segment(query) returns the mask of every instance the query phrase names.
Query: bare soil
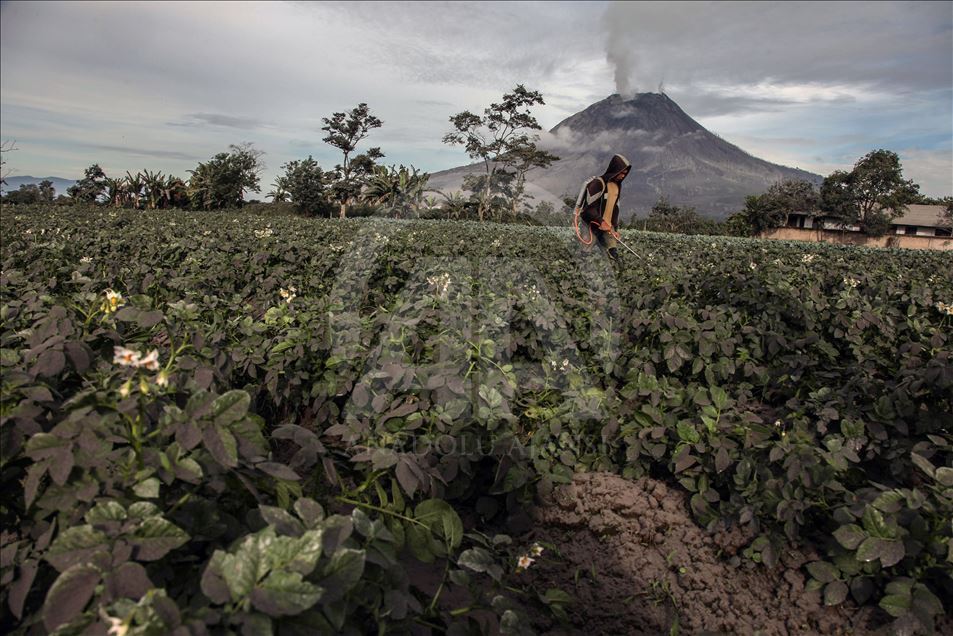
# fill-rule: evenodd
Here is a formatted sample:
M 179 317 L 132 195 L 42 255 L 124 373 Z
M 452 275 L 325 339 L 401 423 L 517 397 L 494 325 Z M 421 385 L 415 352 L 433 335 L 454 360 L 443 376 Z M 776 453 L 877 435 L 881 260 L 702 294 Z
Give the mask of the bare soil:
M 652 479 L 627 480 L 608 473 L 577 474 L 571 484 L 556 488 L 552 501 L 531 511 L 535 526 L 522 540 L 553 545 L 523 575 L 539 589 L 555 586 L 575 596 L 568 624 L 560 624 L 539 615 L 535 627 L 544 634 L 764 634 L 869 634 L 881 620 L 877 609 L 852 606 L 825 607 L 819 593 L 807 591 L 803 564 L 817 557 L 797 550 L 786 550 L 776 568 L 754 567 L 746 558 L 733 558 L 754 538 L 737 528 L 711 535 L 692 520 L 684 493 Z

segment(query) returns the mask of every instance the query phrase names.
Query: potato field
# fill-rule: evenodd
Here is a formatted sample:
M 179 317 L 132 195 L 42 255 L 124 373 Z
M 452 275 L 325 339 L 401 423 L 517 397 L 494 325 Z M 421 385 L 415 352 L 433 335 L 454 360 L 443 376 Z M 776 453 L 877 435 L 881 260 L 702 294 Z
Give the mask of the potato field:
M 89 210 L 7 206 L 2 211 L 0 465 L 0 632 L 20 634 L 439 634 L 800 632 L 885 630 L 923 634 L 949 625 L 953 582 L 953 254 L 622 231 L 637 256 L 622 250 L 617 264 L 578 245 L 571 229 L 440 221 L 330 220 L 224 212 Z M 734 596 L 775 592 L 725 586 L 725 603 L 699 595 L 714 583 L 693 580 L 702 562 L 740 575 L 797 577 L 796 616 L 786 623 L 732 623 Z M 698 549 L 664 551 L 658 578 L 613 596 L 604 576 L 580 547 L 630 535 L 632 545 L 664 545 L 678 526 Z M 656 622 L 600 623 L 598 597 L 613 598 L 615 617 L 657 613 Z M 618 523 L 592 524 L 630 494 Z M 669 517 L 662 526 L 646 526 L 660 509 Z M 595 486 L 592 502 L 571 499 Z

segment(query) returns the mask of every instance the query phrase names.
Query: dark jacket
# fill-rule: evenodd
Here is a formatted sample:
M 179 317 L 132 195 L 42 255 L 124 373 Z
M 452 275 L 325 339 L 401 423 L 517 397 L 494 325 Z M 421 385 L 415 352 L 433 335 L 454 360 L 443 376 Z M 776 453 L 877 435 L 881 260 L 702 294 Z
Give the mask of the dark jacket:
M 605 184 L 625 169 L 631 170 L 631 164 L 624 156 L 617 154 L 612 157 L 606 172 L 599 178 L 594 179 L 586 185 L 587 197 L 580 216 L 587 223 L 592 222 L 599 223 L 605 216 L 605 208 L 608 192 Z M 611 226 L 617 231 L 619 211 L 618 203 L 621 198 L 621 182 L 619 182 L 619 195 L 611 212 Z M 593 232 L 603 241 L 602 231 L 593 227 Z

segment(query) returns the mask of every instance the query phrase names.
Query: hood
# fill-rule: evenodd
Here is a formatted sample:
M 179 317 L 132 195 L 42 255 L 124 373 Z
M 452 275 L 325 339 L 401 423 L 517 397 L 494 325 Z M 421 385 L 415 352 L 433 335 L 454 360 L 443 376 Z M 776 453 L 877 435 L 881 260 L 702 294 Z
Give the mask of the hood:
M 612 158 L 606 171 L 602 176 L 605 181 L 609 181 L 626 168 L 631 168 L 631 163 L 623 156 L 619 154 L 615 154 Z

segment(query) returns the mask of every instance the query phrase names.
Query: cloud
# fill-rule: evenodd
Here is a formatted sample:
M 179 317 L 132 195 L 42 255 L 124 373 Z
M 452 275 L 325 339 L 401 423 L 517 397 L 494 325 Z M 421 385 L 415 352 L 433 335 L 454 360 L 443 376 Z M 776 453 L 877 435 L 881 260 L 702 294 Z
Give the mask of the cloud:
M 102 144 L 81 144 L 92 149 L 133 156 L 166 159 L 173 159 L 187 161 L 199 161 L 196 156 L 184 152 L 139 148 L 134 148 Z
M 950 7 L 948 2 L 827 3 L 823 6 L 805 2 L 763 3 L 739 2 L 696 2 L 678 11 L 665 3 L 613 2 L 602 19 L 606 34 L 606 58 L 614 68 L 619 92 L 630 89 L 653 90 L 660 82 L 688 84 L 711 82 L 729 85 L 750 85 L 768 80 L 774 84 L 841 84 L 846 81 L 893 91 L 916 91 L 949 84 L 953 70 L 951 54 Z
M 195 113 L 186 116 L 191 121 L 170 123 L 170 125 L 179 126 L 195 126 L 208 125 L 247 130 L 263 127 L 265 123 L 255 118 L 228 115 L 212 113 Z
M 898 153 L 900 157 L 905 177 L 909 178 L 916 174 L 915 181 L 920 185 L 921 193 L 935 197 L 949 196 L 953 195 L 953 146 L 938 150 L 926 150 L 915 148 L 902 149 Z
M 0 3 L 0 101 L 2 137 L 22 139 L 21 168 L 35 173 L 75 176 L 93 160 L 127 166 L 131 147 L 155 160 L 155 167 L 180 173 L 231 144 L 248 138 L 269 154 L 263 182 L 271 182 L 283 163 L 311 154 L 328 168 L 341 159 L 321 140 L 321 118 L 364 102 L 386 123 L 358 147 L 381 146 L 388 163 L 413 164 L 431 172 L 470 162 L 463 151 L 441 143 L 450 115 L 467 109 L 478 113 L 518 83 L 542 92 L 547 104 L 532 111 L 546 129 L 612 93 L 618 83 L 625 90 L 656 90 L 660 83 L 687 113 L 731 142 L 743 136 L 762 140 L 767 157 L 786 156 L 805 168 L 815 155 L 831 165 L 849 164 L 875 146 L 939 152 L 951 135 L 951 20 L 948 3 L 904 2 L 801 4 L 781 3 L 481 3 L 477 2 L 335 3 Z M 812 148 L 775 141 L 791 138 L 816 139 Z M 918 169 L 933 170 L 929 161 L 914 162 Z M 92 146 L 98 145 L 96 157 L 83 156 Z

